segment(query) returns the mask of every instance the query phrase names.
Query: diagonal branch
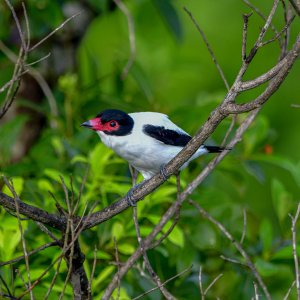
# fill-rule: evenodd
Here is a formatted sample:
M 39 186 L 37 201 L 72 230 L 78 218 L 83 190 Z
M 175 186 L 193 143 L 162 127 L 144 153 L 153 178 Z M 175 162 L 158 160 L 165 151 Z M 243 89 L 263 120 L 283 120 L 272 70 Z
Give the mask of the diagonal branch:
M 143 245 L 145 249 L 151 248 L 152 242 L 158 234 L 166 224 L 176 213 L 182 204 L 189 196 L 199 185 L 211 172 L 221 160 L 225 157 L 228 152 L 227 151 L 223 151 L 205 167 L 201 173 L 194 179 L 182 193 L 177 201 L 175 201 L 161 218 L 159 222 L 148 236 L 143 239 Z M 104 300 L 109 299 L 113 291 L 116 287 L 118 282 L 136 262 L 139 259 L 143 252 L 140 246 L 134 253 L 127 261 L 119 270 L 117 274 L 113 277 L 109 285 L 105 291 L 102 298 Z M 257 109 L 252 112 L 249 115 L 243 122 L 240 126 L 235 135 L 229 144 L 230 147 L 234 147 L 241 139 L 245 131 L 247 130 L 254 120 L 260 109 Z

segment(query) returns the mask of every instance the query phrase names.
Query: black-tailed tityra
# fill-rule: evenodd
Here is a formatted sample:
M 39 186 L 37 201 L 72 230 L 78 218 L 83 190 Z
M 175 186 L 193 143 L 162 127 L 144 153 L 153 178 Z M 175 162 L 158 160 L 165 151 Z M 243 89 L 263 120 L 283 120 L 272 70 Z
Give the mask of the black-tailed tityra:
M 164 165 L 177 155 L 191 139 L 191 136 L 172 122 L 165 114 L 153 112 L 141 112 L 128 114 L 122 111 L 113 109 L 107 109 L 99 114 L 94 118 L 80 125 L 96 131 L 103 143 L 108 147 L 112 149 L 120 156 L 129 162 L 129 164 L 141 173 L 146 180 L 163 170 Z M 225 148 L 213 146 L 202 145 L 195 153 L 180 169 L 181 170 L 187 166 L 190 161 L 204 154 L 221 152 Z M 132 204 L 129 197 L 129 203 Z

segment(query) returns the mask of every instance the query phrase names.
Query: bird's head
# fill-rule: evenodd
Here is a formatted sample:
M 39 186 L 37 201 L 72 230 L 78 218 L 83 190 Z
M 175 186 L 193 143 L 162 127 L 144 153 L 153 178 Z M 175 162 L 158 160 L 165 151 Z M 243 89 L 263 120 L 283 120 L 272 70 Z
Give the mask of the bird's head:
M 121 136 L 127 135 L 131 133 L 134 123 L 133 119 L 126 113 L 122 111 L 113 109 L 109 109 L 100 113 L 94 118 L 81 124 L 83 126 L 98 132 L 102 132 L 108 135 L 112 135 Z

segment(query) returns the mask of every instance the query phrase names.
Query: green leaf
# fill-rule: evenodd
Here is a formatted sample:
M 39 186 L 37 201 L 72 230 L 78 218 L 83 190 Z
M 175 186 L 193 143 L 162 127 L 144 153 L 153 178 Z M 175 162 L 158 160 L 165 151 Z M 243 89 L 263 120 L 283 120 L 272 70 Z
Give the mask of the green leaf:
M 109 266 L 105 268 L 104 269 L 95 279 L 94 277 L 94 279 L 92 283 L 92 284 L 94 288 L 94 289 L 99 287 L 100 283 L 101 285 L 105 279 L 114 271 L 115 267 L 113 266 Z
M 148 101 L 152 103 L 153 101 L 153 92 L 148 79 L 146 76 L 146 75 L 141 66 L 136 62 L 135 62 L 130 70 L 130 73 L 137 83 L 141 90 L 144 94 L 148 100 Z
M 245 154 L 248 155 L 253 152 L 254 148 L 260 143 L 266 139 L 269 131 L 269 123 L 267 118 L 261 115 L 259 118 L 257 118 L 255 123 L 251 126 L 247 132 L 246 131 L 243 138 L 245 149 Z
M 178 227 L 180 226 L 175 226 L 172 231 L 167 238 L 170 241 L 174 244 L 182 248 L 184 247 L 184 236 L 183 231 Z M 168 226 L 165 226 L 163 230 L 163 233 L 166 233 L 169 227 L 166 227 L 171 225 L 172 222 L 168 222 L 167 225 Z
M 288 245 L 281 248 L 272 255 L 272 259 L 293 259 L 293 249 L 292 245 Z M 297 248 L 297 255 L 300 256 L 300 245 L 298 245 Z
M 11 159 L 12 155 L 12 147 L 13 147 L 21 132 L 27 119 L 24 115 L 23 116 L 19 116 L 13 119 L 8 121 L 0 126 L 0 166 L 6 163 Z
M 164 20 L 178 42 L 182 40 L 183 33 L 181 23 L 178 15 L 173 5 L 172 0 L 153 0 L 153 2 Z
M 54 190 L 52 185 L 50 181 L 46 179 L 42 179 L 38 180 L 38 187 L 40 190 L 48 192 L 49 191 L 53 193 L 54 193 Z
M 263 250 L 265 253 L 270 251 L 272 246 L 273 236 L 273 230 L 272 225 L 269 219 L 265 218 L 264 218 L 260 225 L 259 235 L 263 245 Z
M 277 274 L 280 268 L 280 267 L 275 264 L 265 261 L 259 258 L 256 259 L 255 265 L 258 271 L 261 276 L 266 277 L 273 276 Z
M 288 213 L 292 210 L 293 204 L 292 198 L 291 194 L 287 192 L 285 188 L 281 182 L 275 178 L 274 178 L 271 183 L 272 197 L 273 205 L 280 223 L 281 222 L 287 217 Z
M 88 162 L 88 160 L 86 156 L 80 155 L 76 155 L 72 158 L 71 163 L 72 164 L 79 163 L 83 163 L 87 164 Z
M 118 250 L 121 254 L 122 253 L 126 255 L 130 255 L 133 254 L 136 249 L 135 248 L 132 244 L 126 243 L 122 243 L 124 244 L 118 244 Z
M 251 157 L 253 160 L 260 161 L 272 164 L 284 169 L 288 171 L 293 177 L 298 186 L 300 187 L 300 161 L 296 163 L 287 158 L 281 156 L 269 155 L 255 155 Z
M 20 232 L 17 228 L 16 230 L 0 230 L 0 251 L 1 255 L 0 256 L 2 261 L 4 261 L 9 260 L 13 258 L 16 247 L 17 247 L 21 240 L 21 236 Z
M 124 232 L 124 228 L 123 224 L 122 224 L 119 222 L 115 222 L 113 225 L 111 233 L 113 238 L 117 238 L 115 239 L 118 240 L 123 236 Z

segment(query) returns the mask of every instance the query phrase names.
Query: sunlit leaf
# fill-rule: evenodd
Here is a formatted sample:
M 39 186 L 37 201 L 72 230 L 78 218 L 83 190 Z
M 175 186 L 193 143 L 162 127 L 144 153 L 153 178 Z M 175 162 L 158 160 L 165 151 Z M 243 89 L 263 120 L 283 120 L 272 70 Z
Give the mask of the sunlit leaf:
M 136 249 L 135 249 L 134 245 L 126 243 L 120 243 L 122 244 L 118 244 L 118 250 L 121 254 L 122 253 L 126 255 L 130 255 L 133 254 Z
M 13 184 L 12 184 L 15 191 L 18 196 L 22 193 L 24 185 L 24 179 L 21 177 L 15 177 L 11 178 Z M 8 186 L 5 185 L 3 188 L 3 193 L 4 193 L 11 197 L 14 197 L 13 193 L 11 191 Z

